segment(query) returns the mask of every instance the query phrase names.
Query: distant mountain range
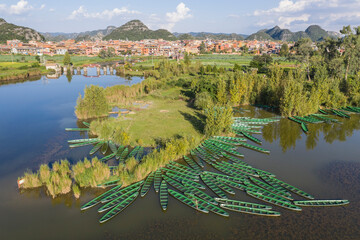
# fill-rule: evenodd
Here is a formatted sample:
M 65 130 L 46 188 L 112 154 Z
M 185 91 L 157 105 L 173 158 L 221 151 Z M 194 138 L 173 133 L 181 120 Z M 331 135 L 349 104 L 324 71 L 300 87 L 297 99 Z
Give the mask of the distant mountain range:
M 9 23 L 7 23 L 4 19 L 0 18 L 0 43 L 9 40 L 17 39 L 23 41 L 23 42 L 27 42 L 31 40 L 32 40 L 42 41 L 46 39 L 41 34 L 34 30 L 30 28 L 19 26 Z
M 143 23 L 139 20 L 132 20 L 119 27 L 110 26 L 105 29 L 102 29 L 77 33 L 63 33 L 59 32 L 51 33 L 39 33 L 32 29 L 7 23 L 5 20 L 0 18 L 0 42 L 13 39 L 18 39 L 23 41 L 36 40 L 41 41 L 45 39 L 47 41 L 60 41 L 70 39 L 75 39 L 76 41 L 89 40 L 125 40 L 136 41 L 145 39 L 184 40 L 190 40 L 194 39 L 203 40 L 207 39 L 220 40 L 271 40 L 292 41 L 296 41 L 302 38 L 309 38 L 315 41 L 321 41 L 329 37 L 332 38 L 336 38 L 341 37 L 340 33 L 328 31 L 326 31 L 317 25 L 311 25 L 304 31 L 292 32 L 287 29 L 281 29 L 280 27 L 276 26 L 270 29 L 264 29 L 250 35 L 231 33 L 232 34 L 222 33 L 199 32 L 179 33 L 171 33 L 165 29 L 151 30 Z
M 330 31 L 326 31 L 317 25 L 311 25 L 304 31 L 292 32 L 287 29 L 282 29 L 276 25 L 274 28 L 261 30 L 251 35 L 246 38 L 248 40 L 270 40 L 293 41 L 297 41 L 302 38 L 309 38 L 313 41 L 320 41 L 324 40 L 329 37 L 332 38 L 336 38 L 341 37 L 340 33 Z

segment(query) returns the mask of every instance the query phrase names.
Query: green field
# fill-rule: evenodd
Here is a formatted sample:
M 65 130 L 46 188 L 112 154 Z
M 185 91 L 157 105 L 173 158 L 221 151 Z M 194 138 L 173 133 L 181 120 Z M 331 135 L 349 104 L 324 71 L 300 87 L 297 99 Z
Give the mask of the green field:
M 164 139 L 173 137 L 177 135 L 188 136 L 193 136 L 200 139 L 203 136 L 202 131 L 202 122 L 200 119 L 200 113 L 196 110 L 187 106 L 189 104 L 180 97 L 179 98 L 181 89 L 177 88 L 174 89 L 157 91 L 148 96 L 142 98 L 137 100 L 147 103 L 150 103 L 146 109 L 140 109 L 135 106 L 131 106 L 136 114 L 130 114 L 118 119 L 131 135 L 132 144 L 135 144 L 140 138 L 143 142 L 143 145 L 148 146 L 154 146 L 157 139 L 160 137 Z

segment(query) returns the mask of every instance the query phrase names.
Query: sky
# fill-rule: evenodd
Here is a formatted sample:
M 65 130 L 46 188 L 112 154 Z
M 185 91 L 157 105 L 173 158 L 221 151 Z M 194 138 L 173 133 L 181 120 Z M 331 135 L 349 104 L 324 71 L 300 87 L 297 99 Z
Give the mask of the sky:
M 203 0 L 194 0 L 190 1 L 184 0 L 95 0 L 62 0 L 58 1 L 38 0 L 0 0 L 0 18 L 4 18 L 8 22 L 23 26 L 30 27 L 41 32 L 78 32 L 101 29 L 111 25 L 117 27 L 133 19 L 138 19 L 142 21 L 151 29 L 155 30 L 161 28 L 174 32 L 217 32 L 250 34 L 261 29 L 277 26 L 295 31 L 305 30 L 309 25 L 316 24 L 327 30 L 338 31 L 345 25 L 359 26 L 360 22 L 360 0 L 253 0 L 249 1 L 237 0 L 223 0 L 219 1 Z

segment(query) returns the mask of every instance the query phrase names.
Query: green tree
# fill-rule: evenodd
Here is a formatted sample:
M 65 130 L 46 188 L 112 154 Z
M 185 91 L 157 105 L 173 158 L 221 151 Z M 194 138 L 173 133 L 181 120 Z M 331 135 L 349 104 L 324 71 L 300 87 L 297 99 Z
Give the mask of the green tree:
M 358 66 L 360 61 L 359 59 L 360 43 L 360 26 L 354 29 L 355 33 L 354 33 L 349 24 L 349 26 L 344 26 L 342 30 L 339 32 L 345 35 L 341 43 L 342 48 L 343 46 L 344 52 L 344 63 L 346 67 L 345 68 L 345 80 L 347 80 L 349 72 L 350 72 L 352 66 Z
M 280 56 L 285 57 L 287 56 L 289 52 L 289 48 L 287 44 L 285 42 L 281 47 L 279 54 Z
M 186 52 L 185 51 L 184 59 L 184 63 L 188 66 L 191 64 L 191 61 L 188 53 Z
M 254 56 L 254 57 L 250 63 L 250 67 L 255 68 L 257 68 L 259 72 L 263 72 L 267 71 L 269 64 L 270 66 L 273 62 L 273 60 L 271 56 L 266 54 L 259 56 Z
M 202 42 L 199 47 L 200 54 L 205 54 L 206 52 L 206 46 L 204 42 Z
M 69 53 L 67 51 L 64 56 L 63 62 L 64 66 L 67 66 L 71 64 L 71 58 Z
M 310 75 L 310 58 L 312 55 L 313 54 L 312 41 L 310 38 L 302 38 L 297 42 L 295 43 L 294 48 L 296 50 L 296 54 L 295 59 L 299 62 L 303 64 L 306 70 L 308 79 L 309 81 L 311 80 Z
M 76 116 L 80 119 L 83 119 L 103 116 L 107 116 L 110 107 L 106 97 L 105 94 L 104 88 L 98 86 L 92 85 L 89 86 L 91 87 L 86 87 L 84 91 L 84 98 L 82 98 L 81 93 L 77 100 L 77 104 L 75 108 L 75 112 Z

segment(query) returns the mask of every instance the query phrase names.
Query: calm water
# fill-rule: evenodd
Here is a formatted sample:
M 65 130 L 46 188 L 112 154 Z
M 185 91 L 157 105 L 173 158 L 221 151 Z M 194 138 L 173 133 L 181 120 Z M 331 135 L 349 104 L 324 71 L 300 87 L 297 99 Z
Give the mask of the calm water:
M 342 120 L 344 124 L 321 124 L 309 126 L 310 134 L 306 135 L 302 132 L 298 124 L 286 120 L 266 126 L 263 130 L 263 136 L 258 135 L 263 141 L 262 147 L 271 150 L 271 154 L 264 154 L 245 149 L 238 150 L 245 154 L 245 161 L 256 167 L 275 173 L 277 177 L 308 192 L 319 199 L 350 199 L 350 205 L 331 208 L 304 208 L 302 212 L 295 212 L 275 207 L 283 215 L 278 218 L 269 218 L 230 212 L 230 219 L 211 214 L 198 213 L 170 197 L 167 213 L 162 212 L 158 198 L 153 189 L 143 199 L 138 198 L 136 202 L 119 215 L 104 225 L 97 223 L 101 216 L 95 208 L 84 212 L 79 211 L 80 206 L 101 192 L 85 191 L 79 201 L 75 200 L 72 195 L 54 199 L 49 198 L 42 189 L 21 192 L 17 189 L 16 180 L 27 169 L 35 170 L 43 163 L 49 163 L 66 158 L 72 162 L 76 162 L 86 156 L 91 147 L 69 149 L 66 140 L 80 137 L 79 133 L 66 133 L 63 128 L 80 126 L 74 114 L 74 107 L 79 93 L 83 93 L 85 85 L 96 84 L 104 87 L 119 84 L 131 84 L 141 81 L 138 77 L 130 81 L 114 76 L 103 76 L 99 78 L 87 78 L 76 74 L 71 80 L 65 76 L 55 79 L 42 79 L 0 86 L 0 213 L 0 227 L 1 239 L 184 239 L 360 239 L 360 117 L 354 116 L 349 120 Z M 265 111 L 251 108 L 250 116 L 267 117 L 273 115 Z M 235 199 L 259 202 L 246 196 L 242 191 L 236 191 Z

